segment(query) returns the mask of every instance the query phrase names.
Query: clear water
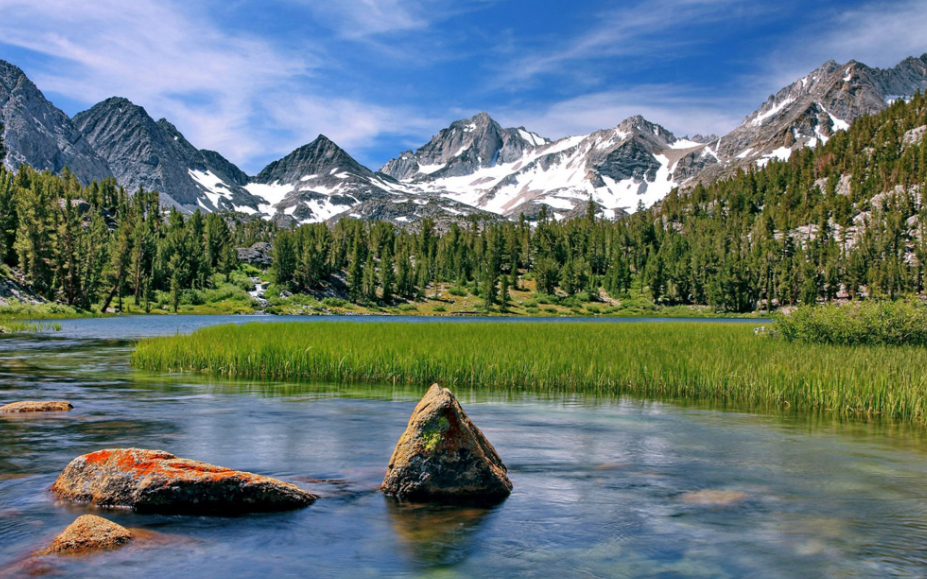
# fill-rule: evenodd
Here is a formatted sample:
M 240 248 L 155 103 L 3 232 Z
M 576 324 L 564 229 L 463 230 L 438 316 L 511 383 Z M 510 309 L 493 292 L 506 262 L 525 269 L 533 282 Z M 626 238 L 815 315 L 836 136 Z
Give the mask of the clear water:
M 422 389 L 217 381 L 196 376 L 143 374 L 127 367 L 131 338 L 182 331 L 224 319 L 165 317 L 64 321 L 61 334 L 0 339 L 0 402 L 33 398 L 69 399 L 76 409 L 64 415 L 0 419 L 0 578 L 47 573 L 57 577 L 478 577 L 791 578 L 924 577 L 927 572 L 927 448 L 922 429 L 806 417 L 757 415 L 629 399 L 541 398 L 490 392 L 460 392 L 465 408 L 502 455 L 515 488 L 511 498 L 492 510 L 399 505 L 376 492 L 390 454 Z M 144 515 L 57 502 L 47 489 L 72 457 L 103 448 L 129 446 L 163 449 L 181 456 L 282 478 L 323 495 L 317 503 L 302 511 L 230 518 Z M 117 551 L 81 557 L 29 557 L 82 513 L 98 513 L 128 527 L 154 531 L 156 537 Z

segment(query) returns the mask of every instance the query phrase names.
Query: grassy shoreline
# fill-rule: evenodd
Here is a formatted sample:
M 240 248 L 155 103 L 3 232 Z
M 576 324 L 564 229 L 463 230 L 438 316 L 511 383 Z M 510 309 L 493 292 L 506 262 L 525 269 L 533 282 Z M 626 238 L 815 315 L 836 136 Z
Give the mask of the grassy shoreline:
M 765 319 L 769 314 L 762 312 L 747 314 L 716 313 L 709 309 L 683 306 L 659 306 L 653 309 L 625 309 L 620 311 L 596 313 L 585 311 L 580 313 L 564 308 L 553 311 L 543 311 L 532 313 L 514 311 L 504 312 L 494 311 L 486 312 L 475 309 L 459 311 L 437 311 L 433 308 L 406 309 L 400 304 L 395 306 L 370 308 L 351 304 L 341 305 L 326 305 L 320 302 L 318 307 L 294 307 L 265 310 L 255 307 L 227 307 L 208 304 L 193 306 L 181 306 L 176 313 L 166 308 L 152 308 L 147 313 L 143 307 L 127 305 L 123 312 L 108 312 L 84 311 L 57 304 L 0 306 L 0 319 L 25 320 L 50 320 L 92 318 L 138 315 L 253 315 L 263 312 L 269 315 L 330 316 L 370 315 L 448 318 L 467 316 L 481 316 L 515 318 L 570 317 L 579 319 L 587 317 L 606 318 L 681 318 L 704 319 L 713 318 L 736 319 Z
M 422 385 L 437 381 L 451 388 L 505 388 L 529 391 L 631 393 L 659 399 L 697 400 L 757 409 L 787 407 L 804 411 L 822 411 L 849 416 L 879 416 L 922 423 L 927 417 L 927 348 L 908 347 L 808 345 L 756 336 L 750 324 L 673 323 L 667 324 L 448 324 L 332 323 L 320 324 L 252 324 L 206 328 L 186 336 L 141 340 L 132 356 L 133 365 L 147 370 L 200 372 L 221 376 L 279 380 Z

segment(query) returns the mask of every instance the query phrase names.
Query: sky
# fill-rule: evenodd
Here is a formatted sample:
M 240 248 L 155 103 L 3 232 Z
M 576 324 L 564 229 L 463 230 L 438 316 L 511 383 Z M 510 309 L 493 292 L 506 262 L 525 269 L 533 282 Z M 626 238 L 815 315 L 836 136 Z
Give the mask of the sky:
M 553 139 L 611 127 L 637 113 L 681 136 L 726 134 L 773 93 L 831 59 L 841 63 L 852 59 L 877 67 L 891 67 L 906 57 L 927 53 L 927 0 L 802 0 L 752 1 L 724 0 L 569 0 L 130 0 L 0 0 L 0 58 L 21 67 L 54 104 L 71 116 L 110 96 L 121 96 L 172 122 L 196 147 L 218 151 L 250 174 L 324 133 L 362 163 L 375 169 L 404 150 L 417 148 L 455 120 L 486 111 L 504 126 L 521 126 Z

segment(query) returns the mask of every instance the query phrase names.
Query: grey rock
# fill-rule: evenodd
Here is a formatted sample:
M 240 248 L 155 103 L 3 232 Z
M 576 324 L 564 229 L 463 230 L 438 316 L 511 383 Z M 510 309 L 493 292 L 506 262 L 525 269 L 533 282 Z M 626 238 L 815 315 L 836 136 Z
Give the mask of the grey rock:
M 911 145 L 918 144 L 924 137 L 927 133 L 927 124 L 910 130 L 905 133 L 903 137 L 903 142 L 907 145 Z
M 270 243 L 262 242 L 258 242 L 247 248 L 236 248 L 239 261 L 262 267 L 269 267 L 272 263 L 273 257 L 272 253 L 273 249 Z
M 41 171 L 46 170 L 58 174 L 67 166 L 78 180 L 85 184 L 112 176 L 109 166 L 94 150 L 64 112 L 54 106 L 19 68 L 0 59 L 0 113 L 4 126 L 3 139 L 7 152 L 4 164 L 15 171 L 22 163 Z
M 414 502 L 481 502 L 494 503 L 504 500 L 511 492 L 513 486 L 507 475 L 507 470 L 497 452 L 464 411 L 455 397 L 449 390 L 434 384 L 416 406 L 405 430 L 396 446 L 381 488 L 388 495 Z
M 144 109 L 123 98 L 114 97 L 106 100 L 75 116 L 74 123 L 94 148 L 108 163 L 119 184 L 131 192 L 141 189 L 160 192 L 162 205 L 175 207 L 188 213 L 198 209 L 207 211 L 232 210 L 238 205 L 257 210 L 261 201 L 243 188 L 248 176 L 216 152 L 198 150 L 167 120 L 154 121 Z M 200 183 L 191 175 L 191 171 L 214 176 L 213 182 Z M 207 192 L 213 193 L 211 200 Z

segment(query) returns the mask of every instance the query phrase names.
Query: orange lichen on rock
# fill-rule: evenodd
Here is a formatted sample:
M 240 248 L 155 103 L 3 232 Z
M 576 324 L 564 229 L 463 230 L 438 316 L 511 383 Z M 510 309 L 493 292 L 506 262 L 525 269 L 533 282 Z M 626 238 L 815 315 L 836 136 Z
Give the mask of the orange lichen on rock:
M 21 401 L 8 404 L 0 407 L 0 413 L 17 413 L 40 412 L 62 412 L 71 410 L 73 406 L 70 402 L 64 401 Z
M 499 502 L 510 494 L 513 485 L 507 477 L 507 470 L 496 451 L 481 432 L 470 420 L 452 393 L 434 383 L 415 409 L 406 429 L 396 446 L 381 488 L 387 494 L 414 501 L 459 502 Z
M 44 549 L 38 552 L 37 555 L 60 554 L 78 554 L 98 550 L 114 549 L 129 543 L 133 538 L 132 533 L 127 529 L 106 519 L 93 515 L 83 515 L 77 519 L 70 525 Z
M 229 469 L 178 457 L 162 450 L 126 449 L 106 449 L 75 458 L 58 477 L 51 490 L 64 499 L 86 502 L 100 506 L 129 507 L 144 511 L 226 513 L 285 510 L 307 506 L 318 497 L 291 484 L 267 477 Z

